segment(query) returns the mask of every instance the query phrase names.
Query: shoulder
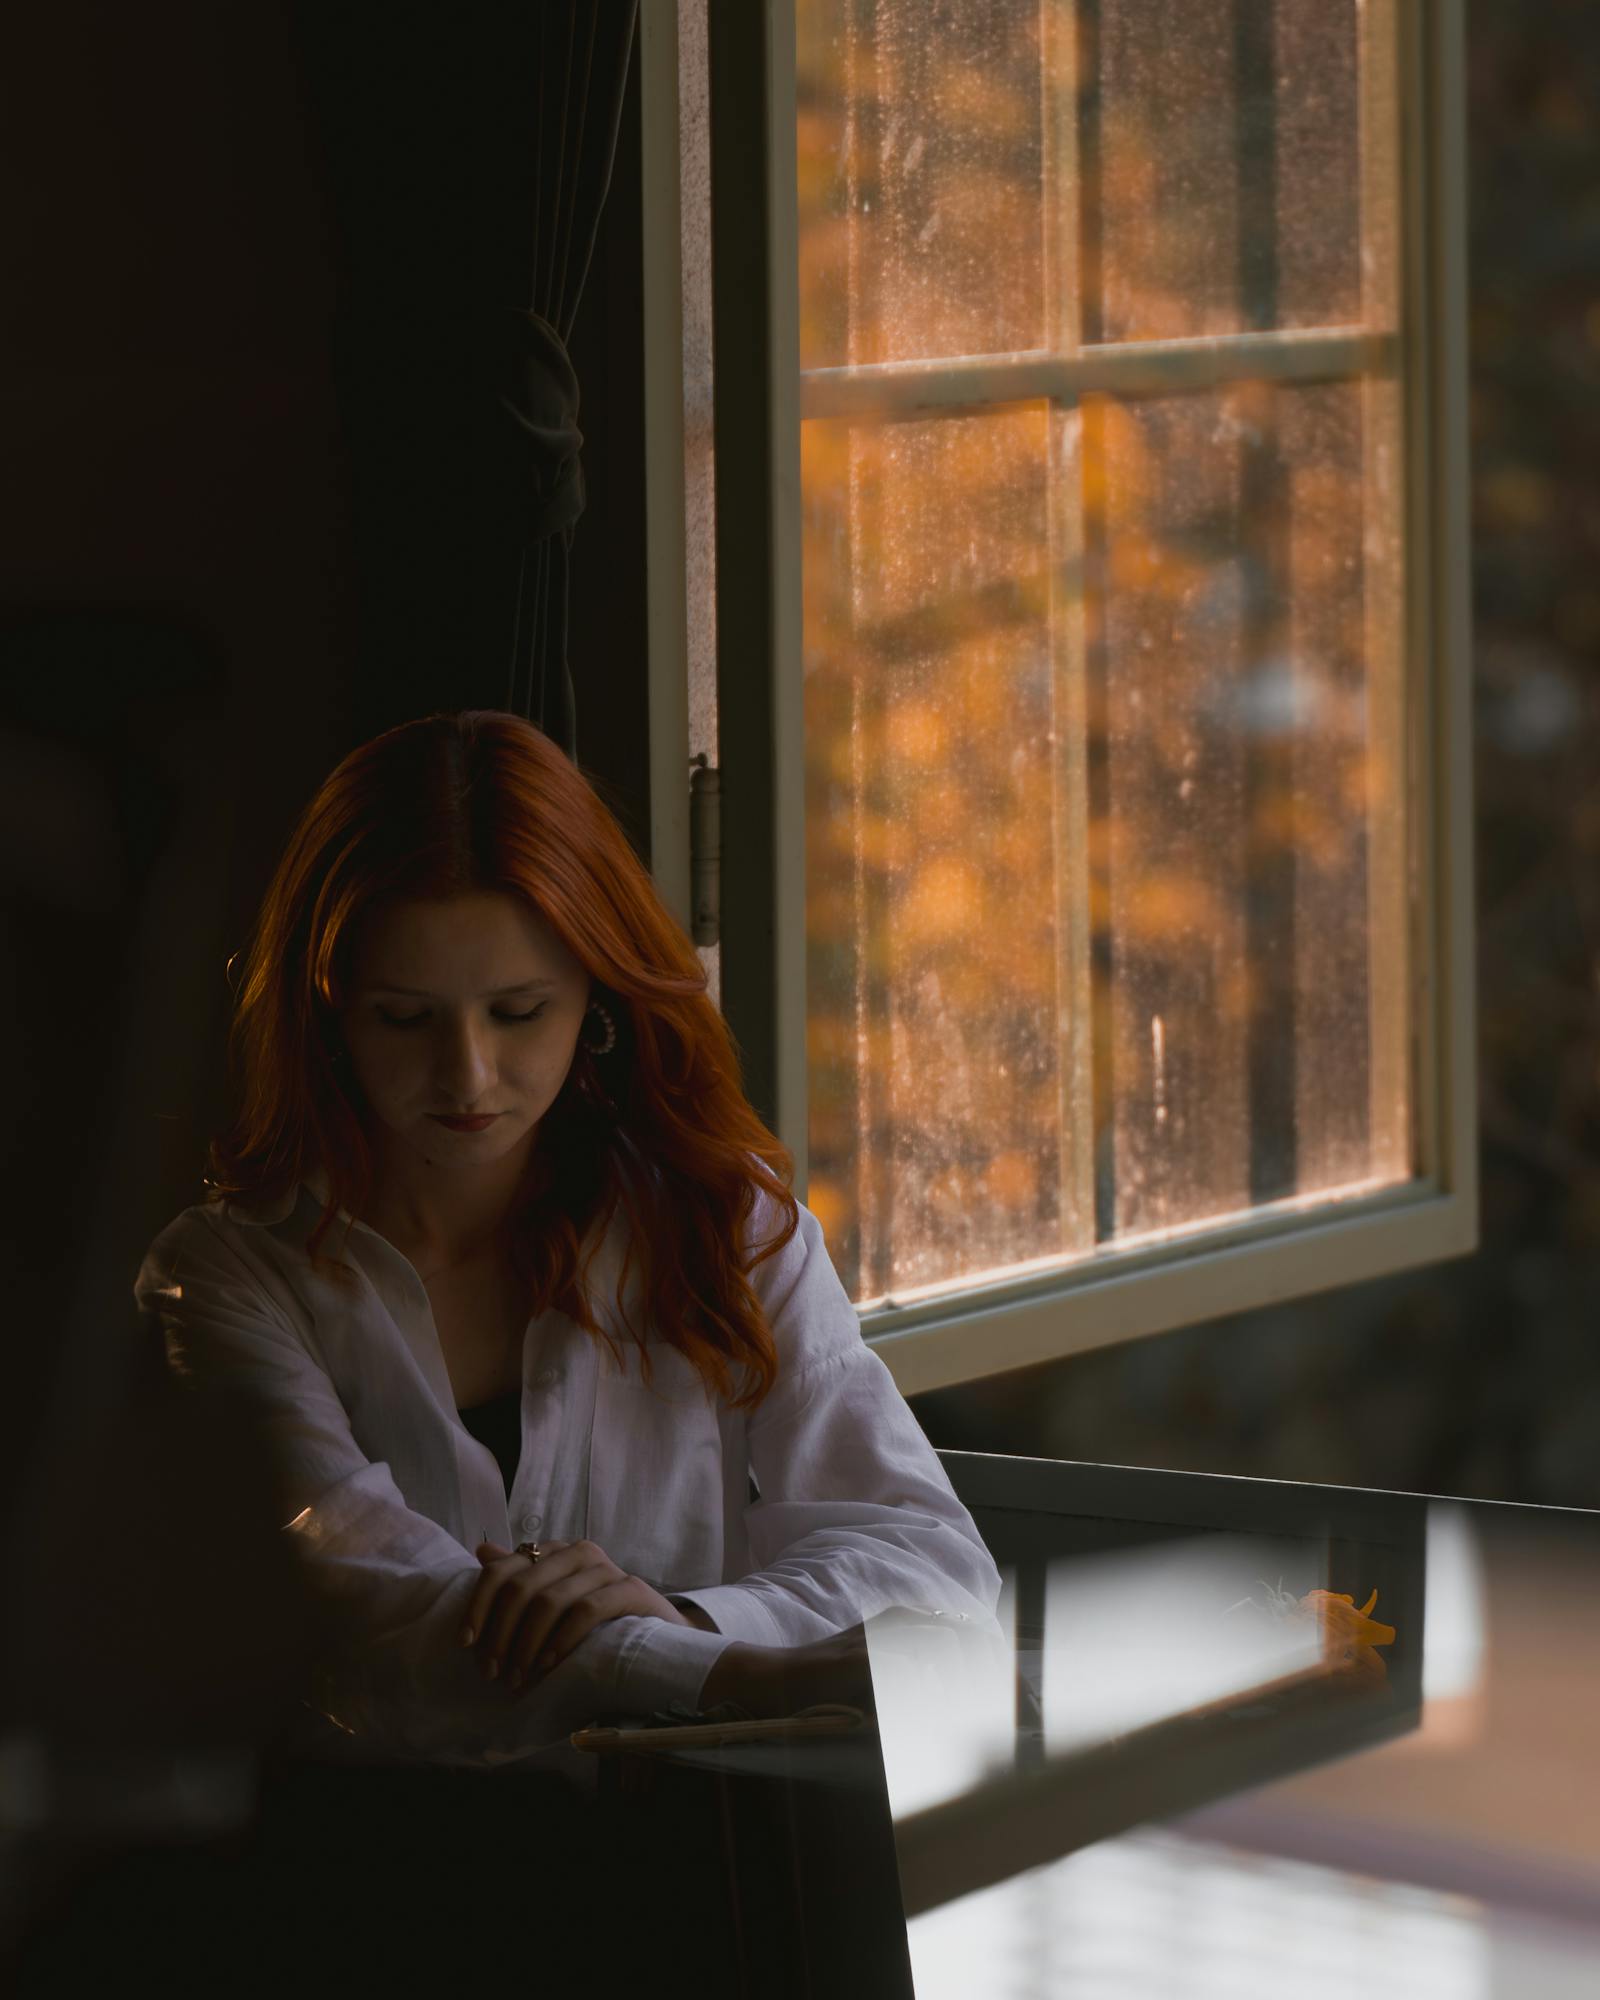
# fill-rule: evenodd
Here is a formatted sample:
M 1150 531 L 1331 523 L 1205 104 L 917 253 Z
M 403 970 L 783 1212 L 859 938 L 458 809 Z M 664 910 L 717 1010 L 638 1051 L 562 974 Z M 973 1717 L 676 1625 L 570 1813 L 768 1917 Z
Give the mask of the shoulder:
M 283 1249 L 272 1232 L 255 1222 L 243 1220 L 234 1203 L 204 1201 L 181 1210 L 153 1238 L 144 1255 L 133 1287 L 137 1301 L 145 1306 L 176 1302 L 183 1285 L 275 1298 L 283 1289 L 279 1268 Z
M 209 1243 L 242 1246 L 280 1230 L 296 1216 L 302 1188 L 299 1183 L 281 1194 L 223 1197 L 196 1203 L 180 1211 L 158 1234 L 151 1245 L 190 1248 Z
M 202 1202 L 183 1209 L 160 1229 L 146 1250 L 143 1267 L 170 1265 L 191 1256 L 206 1256 L 237 1231 L 237 1225 L 229 1217 L 223 1203 Z
M 801 1198 L 794 1197 L 796 1222 L 792 1234 L 767 1256 L 760 1254 L 788 1228 L 790 1208 L 752 1176 L 753 1202 L 737 1227 L 737 1260 L 773 1331 L 781 1366 L 790 1372 L 824 1359 L 864 1352 L 859 1319 L 831 1260 L 820 1221 Z M 624 1238 L 620 1216 L 614 1216 L 603 1249 L 604 1256 L 621 1257 Z

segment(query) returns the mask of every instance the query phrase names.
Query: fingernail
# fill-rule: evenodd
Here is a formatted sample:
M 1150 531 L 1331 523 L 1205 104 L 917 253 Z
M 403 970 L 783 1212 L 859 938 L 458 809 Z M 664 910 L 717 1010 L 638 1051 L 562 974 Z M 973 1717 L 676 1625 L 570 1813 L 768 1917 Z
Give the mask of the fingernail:
M 459 1642 L 462 1647 L 469 1647 L 474 1643 L 476 1635 L 474 1628 L 467 1626 L 462 1629 Z
M 487 1677 L 492 1680 L 498 1676 L 499 1670 L 499 1661 L 491 1655 L 486 1668 Z
M 509 1674 L 507 1682 L 508 1687 L 514 1690 L 521 1686 L 523 1678 L 522 1672 L 518 1669 L 513 1669 Z

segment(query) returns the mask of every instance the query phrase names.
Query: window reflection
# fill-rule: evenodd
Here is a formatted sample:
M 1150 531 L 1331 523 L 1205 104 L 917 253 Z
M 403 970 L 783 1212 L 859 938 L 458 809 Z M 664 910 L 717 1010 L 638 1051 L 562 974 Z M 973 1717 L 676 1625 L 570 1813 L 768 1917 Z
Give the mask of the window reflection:
M 1242 1701 L 1284 1676 L 1320 1670 L 1325 1650 L 1319 1619 L 1300 1610 L 1300 1597 L 1325 1584 L 1325 1558 L 1308 1543 L 1210 1536 L 1052 1563 L 1047 1576 L 1042 1690 L 1045 1742 L 1051 1756 L 1083 1748 L 1229 1697 Z
M 1014 1766 L 1017 1711 L 1014 1675 L 1015 1573 L 1002 1570 L 1003 1591 L 996 1613 L 998 1632 L 986 1633 L 952 1622 L 887 1612 L 866 1623 L 866 1632 L 887 1795 L 892 1816 L 897 1820 L 971 1791 Z

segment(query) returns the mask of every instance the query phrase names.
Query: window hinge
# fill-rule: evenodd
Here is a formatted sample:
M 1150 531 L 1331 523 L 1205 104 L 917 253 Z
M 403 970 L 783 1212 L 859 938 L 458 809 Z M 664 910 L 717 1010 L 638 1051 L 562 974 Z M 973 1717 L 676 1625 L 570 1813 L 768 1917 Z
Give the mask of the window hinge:
M 696 945 L 714 945 L 720 941 L 720 772 L 709 764 L 707 754 L 701 751 L 692 760 L 690 815 L 691 915 L 692 938 Z

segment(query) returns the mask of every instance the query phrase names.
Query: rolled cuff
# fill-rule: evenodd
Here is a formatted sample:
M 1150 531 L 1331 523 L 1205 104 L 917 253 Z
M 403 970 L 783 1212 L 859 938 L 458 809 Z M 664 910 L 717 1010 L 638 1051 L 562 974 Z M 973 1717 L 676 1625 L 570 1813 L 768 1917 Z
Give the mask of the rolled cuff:
M 610 1693 L 616 1707 L 628 1714 L 648 1715 L 660 1710 L 699 1711 L 701 1691 L 713 1665 L 737 1636 L 723 1631 L 709 1632 L 690 1625 L 673 1624 L 659 1618 L 639 1617 L 638 1628 L 619 1649 L 612 1673 Z M 718 1594 L 714 1591 L 693 1593 L 694 1602 Z
M 748 1644 L 783 1647 L 799 1643 L 772 1612 L 759 1596 L 743 1584 L 735 1583 L 674 1592 L 673 1596 L 696 1604 L 711 1618 L 719 1634 Z

